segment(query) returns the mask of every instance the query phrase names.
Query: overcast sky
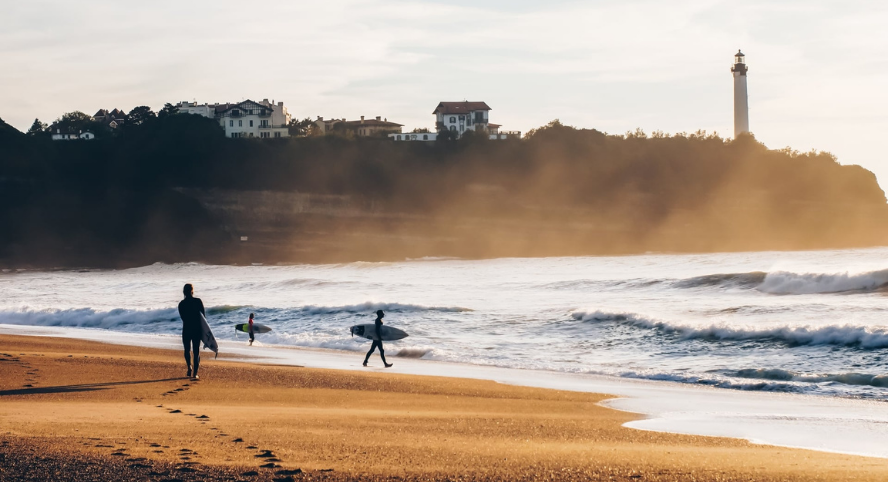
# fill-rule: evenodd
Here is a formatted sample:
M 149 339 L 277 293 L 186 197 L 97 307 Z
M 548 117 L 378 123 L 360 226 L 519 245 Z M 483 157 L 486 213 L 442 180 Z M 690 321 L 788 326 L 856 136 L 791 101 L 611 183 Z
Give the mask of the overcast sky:
M 394 0 L 324 2 L 199 0 L 110 1 L 4 0 L 0 26 L 0 118 L 25 131 L 36 116 L 48 123 L 66 111 L 79 110 L 91 114 L 100 108 L 130 108 L 186 100 L 214 103 L 267 98 L 285 102 L 294 117 L 384 117 L 412 128 L 434 126 L 432 111 L 439 100 L 485 100 L 492 108 L 491 121 L 524 132 L 558 117 L 563 123 L 617 134 L 637 128 L 670 132 L 705 130 L 732 136 L 732 55 L 741 47 L 749 60 L 750 128 L 768 147 L 829 150 L 844 164 L 860 164 L 875 172 L 884 186 L 888 186 L 885 133 L 888 125 L 888 1 L 800 1 L 561 1 L 493 0 L 408 1 Z

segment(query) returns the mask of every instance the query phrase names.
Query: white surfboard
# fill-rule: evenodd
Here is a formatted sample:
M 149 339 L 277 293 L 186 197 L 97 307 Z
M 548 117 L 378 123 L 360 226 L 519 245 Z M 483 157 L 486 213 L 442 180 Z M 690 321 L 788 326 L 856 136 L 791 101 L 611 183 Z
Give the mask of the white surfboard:
M 350 329 L 352 335 L 361 337 L 373 340 L 377 339 L 375 324 L 371 323 L 352 326 Z M 380 328 L 380 332 L 382 341 L 393 341 L 405 338 L 409 335 L 402 330 L 384 325 Z
M 208 324 L 206 317 L 201 313 L 201 326 L 202 332 L 201 339 L 203 344 L 203 348 L 206 349 L 208 348 L 215 353 L 216 357 L 218 356 L 218 345 L 212 332 Z

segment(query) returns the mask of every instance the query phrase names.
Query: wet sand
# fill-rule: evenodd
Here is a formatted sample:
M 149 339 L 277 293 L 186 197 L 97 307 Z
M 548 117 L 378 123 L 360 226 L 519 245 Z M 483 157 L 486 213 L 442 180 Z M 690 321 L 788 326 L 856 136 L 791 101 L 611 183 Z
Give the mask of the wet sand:
M 491 381 L 400 375 L 397 370 L 361 372 L 243 364 L 205 354 L 200 381 L 185 379 L 181 352 L 106 344 L 68 339 L 1 335 L 0 350 L 0 480 L 569 480 L 664 481 L 793 480 L 888 480 L 888 460 L 755 445 L 742 440 L 645 432 L 620 426 L 638 416 L 598 406 L 604 395 L 501 385 Z

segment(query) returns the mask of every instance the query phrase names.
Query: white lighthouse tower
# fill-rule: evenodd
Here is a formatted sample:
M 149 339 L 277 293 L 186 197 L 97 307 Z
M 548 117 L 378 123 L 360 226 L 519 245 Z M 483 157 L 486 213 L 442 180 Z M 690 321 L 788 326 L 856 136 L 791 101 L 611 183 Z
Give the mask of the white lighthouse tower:
M 744 54 L 739 49 L 734 58 L 735 62 L 731 70 L 734 78 L 734 136 L 735 140 L 741 134 L 749 133 L 748 99 L 747 88 L 747 67 Z

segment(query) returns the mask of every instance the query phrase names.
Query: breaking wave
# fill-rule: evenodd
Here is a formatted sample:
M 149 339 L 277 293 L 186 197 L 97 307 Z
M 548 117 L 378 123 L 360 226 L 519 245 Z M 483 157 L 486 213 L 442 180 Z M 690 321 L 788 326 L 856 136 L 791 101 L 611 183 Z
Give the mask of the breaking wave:
M 849 385 L 871 386 L 876 387 L 888 388 L 888 375 L 876 375 L 852 372 L 836 374 L 810 374 L 798 373 L 782 369 L 744 369 L 733 372 L 726 372 L 727 375 L 742 378 L 813 383 L 817 384 L 822 383 L 839 383 Z
M 733 327 L 722 324 L 705 326 L 691 326 L 647 319 L 633 314 L 618 314 L 597 311 L 593 312 L 574 312 L 571 316 L 576 320 L 584 322 L 612 322 L 644 329 L 652 329 L 663 333 L 675 335 L 684 340 L 735 341 L 768 341 L 785 343 L 790 346 L 805 346 L 824 345 L 854 347 L 865 349 L 873 349 L 888 348 L 888 329 L 846 325 L 831 325 L 815 327 L 805 326 L 782 326 L 756 329 L 745 327 Z
M 799 294 L 836 293 L 854 291 L 870 291 L 884 288 L 888 283 L 888 270 L 881 270 L 871 272 L 856 274 L 843 273 L 839 274 L 819 274 L 813 273 L 801 274 L 789 272 L 779 272 L 769 273 L 757 288 L 760 291 L 773 294 Z
M 366 302 L 361 304 L 338 306 L 325 306 L 309 305 L 291 309 L 291 311 L 295 311 L 313 315 L 318 314 L 355 313 L 371 313 L 380 310 L 405 313 L 408 312 L 424 312 L 428 311 L 445 312 L 468 312 L 473 311 L 469 308 L 457 307 L 446 307 L 426 306 L 410 304 Z
M 798 273 L 782 271 L 717 274 L 694 277 L 673 282 L 673 286 L 677 288 L 737 288 L 754 289 L 764 293 L 784 295 L 803 294 L 820 294 L 876 290 L 888 287 L 888 270 L 881 270 L 857 274 L 841 273 L 828 274 L 824 273 Z
M 108 311 L 98 311 L 88 308 L 80 309 L 54 310 L 33 311 L 27 310 L 8 312 L 0 312 L 0 323 L 18 325 L 116 329 L 125 327 L 142 326 L 146 327 L 171 322 L 179 322 L 178 310 L 174 308 L 142 311 L 136 310 L 116 309 Z

